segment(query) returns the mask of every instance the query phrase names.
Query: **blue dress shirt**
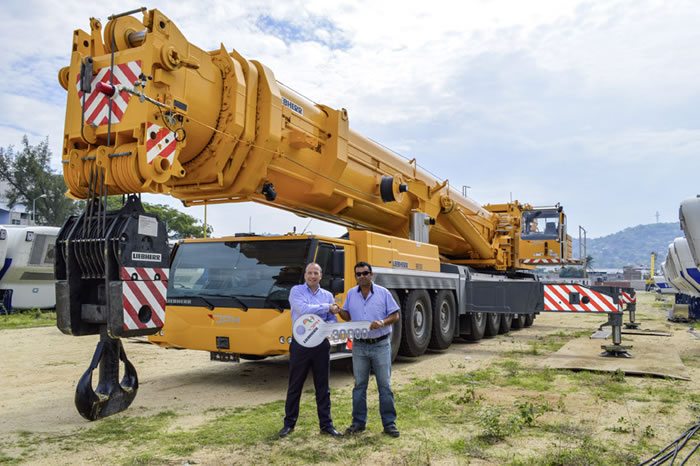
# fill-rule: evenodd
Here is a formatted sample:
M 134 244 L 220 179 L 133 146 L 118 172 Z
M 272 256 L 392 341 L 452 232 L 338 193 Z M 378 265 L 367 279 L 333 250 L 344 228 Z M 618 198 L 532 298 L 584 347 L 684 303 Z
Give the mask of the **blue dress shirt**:
M 317 314 L 327 322 L 337 322 L 337 317 L 328 310 L 335 301 L 333 296 L 330 292 L 319 287 L 316 291 L 311 290 L 307 284 L 295 285 L 290 291 L 289 300 L 291 306 L 292 316 L 292 324 L 301 316 L 307 314 Z
M 343 307 L 350 315 L 352 321 L 367 321 L 382 320 L 400 309 L 389 290 L 379 285 L 373 283 L 366 299 L 362 295 L 361 289 L 357 286 L 348 291 Z M 368 338 L 377 338 L 388 334 L 392 332 L 392 326 L 386 326 L 374 330 L 370 330 Z

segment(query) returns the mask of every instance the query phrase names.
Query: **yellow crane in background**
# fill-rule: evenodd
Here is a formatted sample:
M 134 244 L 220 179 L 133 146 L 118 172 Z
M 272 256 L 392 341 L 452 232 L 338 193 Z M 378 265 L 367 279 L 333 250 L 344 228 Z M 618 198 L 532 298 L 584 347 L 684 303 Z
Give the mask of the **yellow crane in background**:
M 645 283 L 645 287 L 646 291 L 649 291 L 654 285 L 655 266 L 656 256 L 656 252 L 651 252 L 650 261 L 650 268 L 648 277 L 646 279 Z

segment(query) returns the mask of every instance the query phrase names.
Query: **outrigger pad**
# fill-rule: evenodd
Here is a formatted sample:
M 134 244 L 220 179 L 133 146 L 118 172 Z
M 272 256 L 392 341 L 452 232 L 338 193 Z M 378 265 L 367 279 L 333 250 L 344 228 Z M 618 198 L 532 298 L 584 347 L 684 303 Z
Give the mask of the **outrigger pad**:
M 641 336 L 635 336 L 635 338 L 626 338 L 622 343 L 626 345 L 633 344 L 634 348 L 630 351 L 633 358 L 617 357 L 601 357 L 601 340 L 592 340 L 586 337 L 571 340 L 558 351 L 547 358 L 539 365 L 553 369 L 584 370 L 602 372 L 613 372 L 620 370 L 629 375 L 646 375 L 684 380 L 690 380 L 687 370 L 674 346 L 654 338 Z
M 75 403 L 78 412 L 85 418 L 91 421 L 103 418 L 127 409 L 136 397 L 138 386 L 138 378 L 135 368 L 127 358 L 120 339 L 104 338 L 98 343 L 90 366 L 80 379 L 76 388 Z M 99 364 L 99 379 L 96 391 L 92 387 L 92 374 Z M 120 359 L 124 364 L 124 375 L 121 381 L 118 380 Z

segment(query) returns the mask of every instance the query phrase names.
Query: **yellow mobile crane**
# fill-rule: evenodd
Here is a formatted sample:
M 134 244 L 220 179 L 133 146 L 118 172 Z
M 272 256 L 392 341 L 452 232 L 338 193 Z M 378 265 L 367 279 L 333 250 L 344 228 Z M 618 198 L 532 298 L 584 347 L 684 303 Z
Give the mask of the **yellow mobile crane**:
M 313 259 L 324 269 L 324 286 L 340 298 L 354 285 L 353 264 L 362 259 L 374 265 L 378 283 L 390 289 L 402 307 L 402 319 L 394 325 L 393 351 L 414 357 L 430 347 L 444 350 L 459 334 L 472 340 L 532 324 L 535 314 L 543 309 L 543 285 L 526 271 L 542 261 L 565 263 L 571 259 L 571 238 L 566 232 L 566 218 L 560 206 L 537 208 L 517 202 L 481 206 L 419 168 L 414 160 L 407 161 L 350 129 L 348 111 L 311 102 L 277 81 L 269 67 L 223 47 L 208 52 L 187 41 L 175 24 L 159 10 L 141 10 L 111 16 L 104 28 L 98 19 L 90 19 L 90 31 L 75 30 L 70 65 L 59 71 L 59 82 L 68 91 L 62 160 L 69 197 L 88 200 L 84 214 L 70 218 L 59 234 L 56 263 L 58 328 L 71 335 L 102 334 L 92 363 L 77 385 L 76 404 L 81 414 L 91 420 L 126 409 L 136 394 L 138 380 L 118 337 L 149 334 L 152 342 L 165 346 L 205 350 L 218 360 L 256 359 L 286 353 L 292 337 L 288 297 L 290 287 L 303 282 L 303 266 Z M 183 241 L 168 258 L 165 225 L 143 211 L 137 193 L 159 193 L 177 197 L 187 206 L 218 203 L 256 202 L 346 226 L 349 234 L 341 239 L 311 235 L 243 236 Z M 120 211 L 105 211 L 107 195 L 125 195 L 125 205 Z M 92 389 L 92 371 L 100 366 L 98 389 Z M 118 360 L 126 365 L 123 380 L 118 380 Z M 142 11 L 142 21 L 131 15 Z

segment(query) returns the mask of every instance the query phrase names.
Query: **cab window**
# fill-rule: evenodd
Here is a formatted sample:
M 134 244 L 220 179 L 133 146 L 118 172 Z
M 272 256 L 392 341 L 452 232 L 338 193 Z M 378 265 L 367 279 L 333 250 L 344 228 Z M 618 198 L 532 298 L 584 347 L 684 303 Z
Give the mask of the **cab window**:
M 551 211 L 536 210 L 524 212 L 522 218 L 522 233 L 521 238 L 525 240 L 555 240 L 559 238 L 559 232 L 560 226 L 559 217 L 559 212 L 555 210 Z

